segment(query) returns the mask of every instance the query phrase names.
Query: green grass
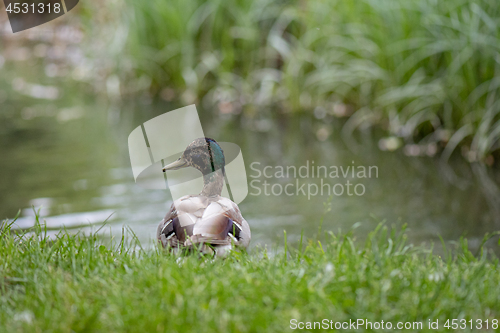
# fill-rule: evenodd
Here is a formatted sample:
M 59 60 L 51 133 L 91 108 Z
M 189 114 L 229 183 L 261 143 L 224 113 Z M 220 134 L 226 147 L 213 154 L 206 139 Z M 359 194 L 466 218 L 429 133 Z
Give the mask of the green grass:
M 406 245 L 404 230 L 397 231 L 381 226 L 369 234 L 365 243 L 356 242 L 351 235 L 337 235 L 330 233 L 323 241 L 311 240 L 299 250 L 289 248 L 272 256 L 262 249 L 256 249 L 248 253 L 235 253 L 226 259 L 199 258 L 195 255 L 177 258 L 161 250 L 142 250 L 131 235 L 122 238 L 118 243 L 105 245 L 97 236 L 70 235 L 62 231 L 54 241 L 45 237 L 43 228 L 38 225 L 33 233 L 17 236 L 5 226 L 0 237 L 0 332 L 133 332 L 277 332 L 290 331 L 290 320 L 319 321 L 325 318 L 340 322 L 361 318 L 372 321 L 418 321 L 439 320 L 442 326 L 446 319 L 500 319 L 500 262 L 482 250 L 475 256 L 468 250 L 466 240 L 461 241 L 453 256 L 448 253 L 442 258 L 425 249 Z
M 406 1 L 374 0 L 345 1 L 337 0 L 288 1 L 258 0 L 243 1 L 239 0 L 177 0 L 169 1 L 154 0 L 150 1 L 129 1 L 121 8 L 125 45 L 118 50 L 117 67 L 122 81 L 133 91 L 137 85 L 147 88 L 151 93 L 177 99 L 184 103 L 198 102 L 208 110 L 241 113 L 250 118 L 269 117 L 268 110 L 289 114 L 319 109 L 318 113 L 349 117 L 343 134 L 348 136 L 359 129 L 380 128 L 405 144 L 419 144 L 424 152 L 430 146 L 444 151 L 442 156 L 446 160 L 460 144 L 464 155 L 471 161 L 492 161 L 490 155 L 498 153 L 500 148 L 500 105 L 498 98 L 500 91 L 500 3 L 496 0 L 410 0 Z M 109 11 L 117 12 L 114 5 Z

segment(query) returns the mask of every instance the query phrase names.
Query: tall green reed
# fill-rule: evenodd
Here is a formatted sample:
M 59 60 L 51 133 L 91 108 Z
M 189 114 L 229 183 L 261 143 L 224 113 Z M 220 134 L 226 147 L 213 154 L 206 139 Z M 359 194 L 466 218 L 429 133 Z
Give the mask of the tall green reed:
M 254 0 L 250 1 L 229 0 L 179 1 L 164 2 L 156 0 L 144 2 L 128 1 L 125 10 L 125 22 L 128 27 L 127 52 L 133 62 L 133 75 L 151 77 L 150 91 L 160 94 L 166 88 L 174 92 L 172 96 L 186 102 L 198 101 L 208 108 L 218 109 L 222 112 L 243 112 L 251 117 L 260 109 L 268 109 L 301 112 L 322 108 L 328 113 L 349 117 L 345 133 L 350 134 L 356 129 L 377 126 L 408 144 L 438 143 L 444 149 L 443 158 L 447 159 L 459 144 L 463 145 L 470 161 L 482 160 L 500 147 L 499 65 L 500 2 L 492 0 L 454 1 L 414 0 L 399 2 L 384 0 L 363 0 L 351 2 L 337 0 L 289 1 Z

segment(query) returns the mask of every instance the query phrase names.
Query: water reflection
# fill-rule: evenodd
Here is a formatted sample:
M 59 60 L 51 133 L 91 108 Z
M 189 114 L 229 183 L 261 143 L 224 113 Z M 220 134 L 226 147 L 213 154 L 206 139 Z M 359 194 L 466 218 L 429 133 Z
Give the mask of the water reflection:
M 459 161 L 452 161 L 453 172 L 466 181 L 458 187 L 448 181 L 449 164 L 444 169 L 437 159 L 427 157 L 407 157 L 397 152 L 381 152 L 372 140 L 362 141 L 362 149 L 355 154 L 348 149 L 340 137 L 340 126 L 332 124 L 330 139 L 323 141 L 317 140 L 316 121 L 306 116 L 285 122 L 274 120 L 268 130 L 244 130 L 231 119 L 206 117 L 207 112 L 201 112 L 205 134 L 223 141 L 234 142 L 242 148 L 248 173 L 256 179 L 266 180 L 271 184 L 285 184 L 296 180 L 284 178 L 256 178 L 249 165 L 257 161 L 262 166 L 293 166 L 297 168 L 313 160 L 316 165 L 337 166 L 366 165 L 378 167 L 378 177 L 359 179 L 367 190 L 362 196 L 334 195 L 330 200 L 331 210 L 325 214 L 324 203 L 329 200 L 328 195 L 319 195 L 309 198 L 305 195 L 257 195 L 250 189 L 250 194 L 239 206 L 252 229 L 253 237 L 252 245 L 265 244 L 272 246 L 281 242 L 284 229 L 290 242 L 298 241 L 301 232 L 310 237 L 316 233 L 323 217 L 322 230 L 347 230 L 360 221 L 356 234 L 360 236 L 373 229 L 380 220 L 386 220 L 390 224 L 408 223 L 410 240 L 416 243 L 438 241 L 438 234 L 449 240 L 455 240 L 465 233 L 473 242 L 482 238 L 485 232 L 495 230 L 499 227 L 498 213 L 494 207 L 496 193 L 485 191 L 485 187 L 492 178 L 476 178 L 473 174 L 488 175 L 488 170 L 471 172 L 470 166 Z M 2 217 L 12 218 L 19 208 L 23 208 L 18 227 L 27 227 L 34 222 L 31 206 L 40 207 L 49 227 L 81 228 L 89 232 L 94 224 L 100 224 L 111 215 L 102 233 L 120 235 L 123 225 L 129 225 L 144 244 L 150 245 L 158 223 L 167 211 L 172 201 L 168 191 L 143 189 L 134 183 L 127 150 L 127 136 L 134 127 L 152 117 L 175 107 L 163 104 L 144 106 L 117 106 L 119 117 L 110 126 L 108 114 L 109 105 L 82 98 L 79 103 L 84 116 L 62 121 L 55 114 L 25 119 L 15 119 L 16 125 L 3 133 L 1 142 L 0 213 Z M 71 105 L 60 105 L 57 110 L 64 110 Z M 300 179 L 307 184 L 316 180 Z
M 157 225 L 172 204 L 169 191 L 143 189 L 134 183 L 128 153 L 127 138 L 132 130 L 149 119 L 184 105 L 153 103 L 148 95 L 134 99 L 134 104 L 120 101 L 121 90 L 118 78 L 106 75 L 105 59 L 87 58 L 80 48 L 79 30 L 69 26 L 49 26 L 38 34 L 30 32 L 10 40 L 0 33 L 0 157 L 0 218 L 12 218 L 23 209 L 17 226 L 24 229 L 34 223 L 32 206 L 39 210 L 51 228 L 65 227 L 86 232 L 97 229 L 104 220 L 109 219 L 101 232 L 106 235 L 120 235 L 124 224 L 130 226 L 144 244 L 151 244 Z M 322 230 L 349 230 L 354 224 L 359 226 L 355 233 L 361 237 L 383 220 L 390 224 L 408 223 L 410 241 L 418 243 L 438 240 L 438 234 L 450 241 L 464 235 L 477 244 L 485 232 L 500 229 L 500 175 L 478 164 L 471 165 L 453 157 L 446 163 L 428 156 L 435 153 L 435 147 L 408 146 L 393 152 L 402 143 L 396 138 L 373 139 L 378 135 L 365 129 L 358 137 L 346 136 L 346 127 L 333 117 L 345 115 L 352 111 L 340 104 L 333 108 L 333 115 L 319 108 L 312 114 L 290 116 L 269 110 L 246 114 L 234 114 L 232 104 L 220 104 L 218 110 L 204 109 L 199 102 L 198 107 L 205 135 L 221 142 L 232 142 L 240 146 L 249 175 L 255 174 L 250 166 L 257 161 L 261 167 L 294 166 L 298 168 L 311 160 L 317 165 L 346 167 L 353 165 L 378 166 L 378 177 L 357 179 L 367 189 L 362 196 L 334 195 L 330 202 L 331 210 L 326 213 L 324 203 L 329 200 L 328 195 L 319 195 L 309 198 L 305 195 L 253 195 L 255 189 L 239 206 L 252 229 L 252 246 L 282 244 L 283 229 L 287 231 L 289 242 L 298 241 L 302 230 L 307 237 L 314 236 L 323 218 Z M 249 178 L 286 186 L 297 179 L 274 177 Z M 318 179 L 299 179 L 305 184 L 314 183 Z M 171 101 L 173 92 L 167 92 Z

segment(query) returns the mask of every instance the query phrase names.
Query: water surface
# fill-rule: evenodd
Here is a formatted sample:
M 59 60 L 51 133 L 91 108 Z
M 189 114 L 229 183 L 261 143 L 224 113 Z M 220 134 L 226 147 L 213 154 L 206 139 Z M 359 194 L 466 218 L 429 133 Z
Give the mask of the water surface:
M 221 141 L 233 142 L 241 146 L 250 182 L 249 196 L 239 205 L 252 230 L 252 245 L 265 244 L 272 246 L 281 243 L 284 229 L 290 242 L 297 242 L 302 231 L 308 237 L 315 236 L 322 222 L 322 230 L 345 231 L 357 226 L 356 234 L 361 237 L 383 220 L 390 225 L 408 224 L 410 240 L 414 242 L 437 241 L 439 235 L 448 240 L 457 240 L 462 234 L 477 242 L 487 231 L 498 230 L 498 216 L 469 166 L 457 159 L 451 169 L 461 182 L 450 181 L 450 166 L 443 167 L 438 159 L 429 157 L 408 157 L 401 153 L 380 151 L 372 139 L 358 138 L 360 144 L 356 154 L 347 147 L 340 135 L 340 124 L 331 123 L 332 133 L 325 141 L 318 140 L 316 128 L 324 123 L 306 115 L 287 121 L 268 119 L 270 126 L 262 130 L 241 122 L 237 117 L 215 117 L 201 109 L 200 113 L 206 135 Z M 98 225 L 108 218 L 107 225 L 100 231 L 119 236 L 123 225 L 129 226 L 144 244 L 150 244 L 158 224 L 172 203 L 168 190 L 145 190 L 134 183 L 128 155 L 127 137 L 131 130 L 152 117 L 176 107 L 165 103 L 128 105 L 120 103 L 101 102 L 82 95 L 80 99 L 73 98 L 52 103 L 33 101 L 35 105 L 13 104 L 3 116 L 0 150 L 0 213 L 3 218 L 12 218 L 22 209 L 18 225 L 25 228 L 33 223 L 33 205 L 46 219 L 49 227 L 83 228 L 90 231 L 90 224 Z M 373 168 L 371 178 L 353 177 L 351 171 L 345 179 L 341 173 L 353 167 Z M 315 186 L 325 185 L 344 184 L 344 194 L 338 186 L 334 195 L 315 193 Z M 317 166 L 328 168 L 328 176 L 317 177 Z M 292 172 L 303 169 L 301 175 L 305 175 L 305 166 L 309 166 L 309 174 L 306 178 Z M 340 169 L 340 178 L 330 177 L 331 170 Z M 353 184 L 348 195 L 345 185 L 348 180 Z M 357 184 L 362 184 L 356 196 L 353 187 Z M 282 192 L 288 183 L 288 195 Z M 311 177 L 314 164 L 316 175 Z M 282 170 L 288 170 L 288 179 Z
M 499 174 L 479 166 L 472 166 L 456 155 L 446 164 L 435 157 L 408 157 L 400 151 L 388 152 L 379 150 L 377 133 L 366 131 L 347 141 L 342 134 L 343 120 L 328 114 L 312 112 L 291 116 L 272 110 L 259 110 L 251 115 L 233 114 L 197 103 L 205 134 L 219 141 L 233 142 L 241 147 L 247 170 L 250 194 L 239 206 L 252 229 L 252 245 L 282 246 L 285 229 L 290 243 L 296 242 L 303 231 L 305 237 L 316 236 L 321 224 L 322 231 L 347 231 L 356 226 L 356 235 L 361 238 L 383 220 L 389 225 L 408 224 L 410 242 L 439 242 L 439 236 L 451 242 L 465 234 L 476 247 L 485 233 L 500 229 Z M 105 77 L 93 85 L 83 81 L 77 67 L 71 72 L 65 65 L 73 60 L 56 59 L 47 66 L 47 59 L 33 56 L 31 52 L 42 44 L 36 44 L 33 49 L 24 48 L 25 58 L 6 56 L 14 52 L 4 50 L 0 72 L 0 218 L 11 219 L 21 210 L 17 225 L 23 229 L 34 224 L 33 207 L 40 212 L 54 232 L 63 227 L 73 230 L 94 231 L 106 220 L 107 224 L 100 232 L 118 237 L 124 226 L 129 226 L 144 244 L 152 244 L 157 225 L 172 204 L 169 191 L 143 189 L 134 183 L 128 154 L 127 139 L 130 132 L 145 121 L 181 106 L 153 100 L 146 95 L 123 100 L 119 98 L 119 82 Z M 346 186 L 342 195 L 303 193 L 299 188 L 345 185 L 348 180 L 352 185 L 348 194 Z M 333 169 L 346 170 L 353 167 L 376 168 L 371 177 L 363 178 L 348 172 L 345 177 L 329 177 Z M 289 173 L 287 178 L 279 170 L 298 170 L 308 164 L 311 175 L 304 177 Z M 328 177 L 312 176 L 312 165 L 327 168 Z M 75 50 L 61 54 L 74 57 L 77 65 L 82 63 L 82 55 Z M 357 184 L 360 195 L 352 194 Z

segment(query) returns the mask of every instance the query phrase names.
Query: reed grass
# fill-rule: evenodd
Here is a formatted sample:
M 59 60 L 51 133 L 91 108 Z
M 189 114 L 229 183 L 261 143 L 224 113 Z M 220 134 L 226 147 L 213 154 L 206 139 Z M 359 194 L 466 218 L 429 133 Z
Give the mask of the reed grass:
M 434 146 L 433 150 L 442 151 L 443 159 L 448 159 L 458 146 L 462 146 L 464 155 L 471 161 L 484 161 L 500 149 L 499 52 L 500 3 L 495 0 L 416 0 L 400 1 L 378 0 L 342 1 L 338 0 L 288 1 L 256 0 L 212 0 L 168 1 L 153 0 L 149 1 L 128 1 L 123 8 L 123 23 L 127 28 L 126 45 L 119 57 L 130 60 L 120 75 L 145 78 L 149 92 L 186 103 L 199 102 L 208 110 L 243 114 L 251 118 L 266 110 L 288 114 L 319 110 L 318 115 L 329 114 L 348 117 L 344 130 L 345 135 L 373 127 L 383 129 L 386 135 L 397 138 L 406 145 Z

